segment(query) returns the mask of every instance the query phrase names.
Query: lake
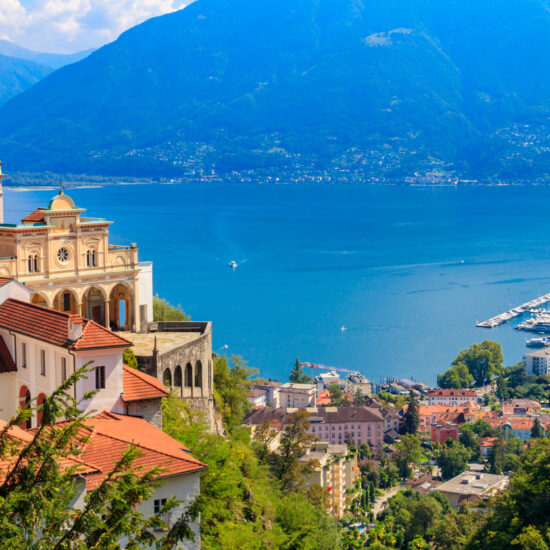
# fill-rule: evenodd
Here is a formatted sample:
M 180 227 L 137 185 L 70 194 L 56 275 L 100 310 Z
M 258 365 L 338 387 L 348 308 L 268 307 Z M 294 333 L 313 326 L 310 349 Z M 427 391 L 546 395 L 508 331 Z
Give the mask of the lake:
M 154 291 L 174 304 L 180 304 L 194 320 L 213 320 L 214 351 L 243 355 L 262 375 L 286 380 L 296 358 L 360 371 L 377 383 L 383 376 L 410 377 L 432 384 L 462 348 L 487 338 L 501 342 L 507 365 L 521 361 L 528 334 L 513 330 L 512 322 L 492 330 L 476 328 L 475 323 L 550 291 L 549 205 L 550 187 L 538 186 L 491 187 L 430 187 L 335 185 L 294 185 L 154 184 L 72 189 L 67 191 L 88 214 L 114 221 L 109 237 L 114 244 L 138 243 L 140 259 L 154 261 Z M 5 222 L 15 222 L 38 206 L 45 206 L 55 191 L 17 191 L 5 187 Z M 228 265 L 232 259 L 240 264 L 235 270 Z

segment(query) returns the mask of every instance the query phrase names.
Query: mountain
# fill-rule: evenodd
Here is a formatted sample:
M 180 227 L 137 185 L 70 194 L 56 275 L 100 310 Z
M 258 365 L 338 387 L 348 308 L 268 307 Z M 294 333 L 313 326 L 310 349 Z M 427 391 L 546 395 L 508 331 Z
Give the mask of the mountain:
M 0 106 L 9 99 L 14 96 L 29 88 L 47 75 L 52 72 L 51 68 L 31 61 L 0 55 Z
M 13 42 L 4 39 L 0 39 L 0 55 L 18 58 L 36 62 L 51 68 L 56 69 L 68 64 L 74 63 L 86 57 L 95 50 L 92 49 L 86 50 L 70 54 L 63 54 L 39 52 L 27 49 L 20 46 Z
M 146 21 L 79 62 L 62 68 L 0 108 L 0 155 L 13 169 L 67 171 L 121 175 L 178 174 L 213 168 L 221 172 L 257 170 L 293 171 L 342 169 L 399 178 L 438 167 L 439 172 L 494 177 L 538 176 L 550 170 L 548 119 L 550 112 L 550 2 L 545 0 L 239 0 L 199 0 L 180 11 Z

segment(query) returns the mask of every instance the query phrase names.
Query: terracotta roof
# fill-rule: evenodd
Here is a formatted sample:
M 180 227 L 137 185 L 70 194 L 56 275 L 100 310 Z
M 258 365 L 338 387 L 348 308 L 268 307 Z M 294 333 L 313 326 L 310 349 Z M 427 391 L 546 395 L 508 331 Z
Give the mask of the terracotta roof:
M 169 393 L 164 386 L 158 379 L 131 367 L 123 364 L 123 392 L 122 399 L 126 402 L 166 397 Z
M 437 389 L 428 391 L 428 396 L 466 396 L 477 397 L 477 393 L 473 390 L 465 389 Z
M 9 351 L 2 336 L 0 336 L 0 373 L 11 372 L 17 371 L 17 368 Z
M 0 286 L 2 286 L 7 283 L 15 279 L 11 278 L 5 277 L 0 277 Z
M 106 412 L 104 412 L 84 422 L 86 429 L 89 433 L 89 440 L 83 449 L 83 453 L 79 455 L 86 463 L 95 465 L 99 472 L 90 474 L 86 478 L 86 486 L 88 491 L 100 484 L 128 448 L 129 444 L 135 444 L 140 450 L 143 455 L 136 459 L 134 465 L 143 467 L 147 470 L 158 466 L 164 470 L 160 477 L 195 472 L 204 469 L 206 465 L 192 456 L 187 448 L 176 440 L 143 419 Z
M 8 329 L 59 346 L 78 350 L 117 347 L 130 347 L 132 343 L 93 321 L 69 314 L 15 299 L 10 298 L 0 305 L 0 327 Z M 83 322 L 83 335 L 75 342 L 69 342 L 69 322 L 72 317 L 77 322 Z
M 247 393 L 248 398 L 253 398 L 268 394 L 266 390 L 258 389 L 252 389 Z
M 383 423 L 384 419 L 378 409 L 361 406 L 353 406 L 351 407 L 318 407 L 316 411 L 309 410 L 309 418 L 311 422 L 320 423 L 374 422 L 379 422 Z M 244 421 L 247 424 L 260 424 L 266 421 L 271 422 L 277 420 L 284 425 L 295 412 L 288 412 L 286 408 L 263 408 L 254 411 L 247 416 Z
M 66 457 L 59 463 L 65 468 L 76 467 L 76 473 L 80 475 L 87 475 L 91 473 L 99 473 L 99 470 L 95 467 L 88 464 L 76 457 Z M 31 442 L 34 436 L 33 432 L 24 430 L 16 426 L 11 426 L 8 432 L 8 436 L 17 443 L 21 443 L 16 446 L 21 449 L 26 445 Z M 17 459 L 17 455 L 12 456 L 7 456 L 0 459 L 0 482 L 4 479 L 5 474 Z M 4 420 L 0 420 L 0 430 L 3 430 L 7 424 Z
M 22 219 L 22 223 L 36 223 L 43 222 L 45 221 L 44 217 L 43 212 L 46 208 L 40 207 Z

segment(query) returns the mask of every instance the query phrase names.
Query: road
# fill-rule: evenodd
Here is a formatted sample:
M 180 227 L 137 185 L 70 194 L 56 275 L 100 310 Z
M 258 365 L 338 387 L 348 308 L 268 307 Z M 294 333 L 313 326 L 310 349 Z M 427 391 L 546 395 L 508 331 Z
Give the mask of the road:
M 376 499 L 373 508 L 373 510 L 375 521 L 377 516 L 382 510 L 385 502 L 392 497 L 396 495 L 398 491 L 402 490 L 404 487 L 402 484 L 392 488 L 383 495 Z

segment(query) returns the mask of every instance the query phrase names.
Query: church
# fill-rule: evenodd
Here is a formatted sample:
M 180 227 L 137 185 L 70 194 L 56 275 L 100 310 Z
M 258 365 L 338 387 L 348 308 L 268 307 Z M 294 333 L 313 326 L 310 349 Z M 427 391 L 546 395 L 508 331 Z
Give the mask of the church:
M 134 242 L 123 246 L 109 243 L 109 227 L 113 222 L 100 218 L 85 217 L 85 209 L 77 207 L 73 200 L 60 189 L 59 193 L 51 199 L 48 205 L 37 209 L 26 216 L 17 224 L 4 223 L 3 216 L 2 180 L 5 176 L 0 169 L 0 277 L 13 278 L 32 289 L 31 303 L 84 317 L 113 330 L 139 331 L 142 324 L 151 322 L 153 318 L 152 262 L 138 262 L 138 247 Z

